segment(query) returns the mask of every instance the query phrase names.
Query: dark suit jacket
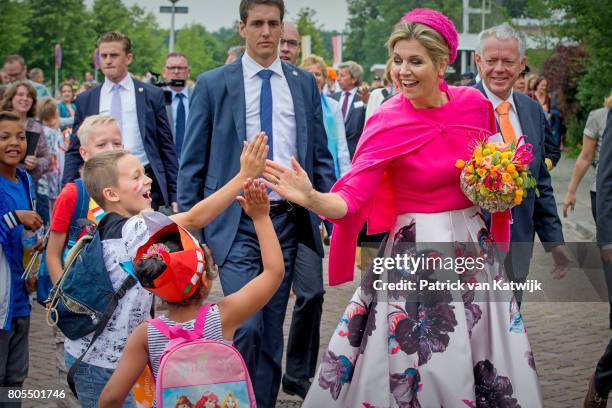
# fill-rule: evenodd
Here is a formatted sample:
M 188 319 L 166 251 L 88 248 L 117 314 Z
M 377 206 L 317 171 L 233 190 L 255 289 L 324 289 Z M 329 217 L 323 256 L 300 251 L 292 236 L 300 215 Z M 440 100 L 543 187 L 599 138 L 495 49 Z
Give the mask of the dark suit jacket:
M 246 109 L 242 62 L 241 57 L 233 63 L 202 74 L 197 81 L 191 102 L 179 172 L 178 197 L 180 208 L 184 210 L 190 208 L 199 201 L 215 192 L 237 174 L 240 168 L 239 158 L 246 135 Z M 283 70 L 293 98 L 296 124 L 297 160 L 307 173 L 316 190 L 327 192 L 335 181 L 333 161 L 328 149 L 325 131 L 323 126 L 319 92 L 313 75 L 282 61 Z M 236 201 L 204 229 L 204 239 L 210 246 L 218 264 L 222 265 L 236 236 L 241 215 L 241 207 Z M 314 214 L 300 208 L 298 212 L 298 240 L 313 249 L 322 257 L 323 253 L 319 230 L 320 218 Z
M 602 136 L 602 143 L 600 148 L 598 169 L 597 170 L 596 186 L 597 232 L 597 240 L 600 245 L 612 244 L 612 114 L 608 113 L 608 117 L 606 127 Z
M 352 160 L 359 140 L 363 131 L 365 123 L 365 117 L 367 105 L 362 100 L 358 93 L 356 94 L 348 108 L 349 109 L 345 121 L 346 138 L 351 160 Z M 340 102 L 343 92 L 337 92 L 331 96 L 338 101 Z M 356 109 L 355 104 L 359 104 L 361 101 L 361 106 Z
M 166 205 L 176 201 L 176 182 L 178 170 L 178 165 L 170 125 L 166 114 L 163 91 L 157 87 L 134 80 L 136 96 L 136 106 L 140 133 L 142 137 L 145 151 L 164 199 Z M 76 99 L 76 110 L 71 143 L 66 155 L 63 178 L 63 183 L 69 182 L 79 177 L 79 169 L 83 162 L 79 152 L 80 143 L 77 135 L 78 129 L 85 118 L 99 113 L 100 94 L 102 86 L 100 85 L 81 94 Z
M 547 135 L 551 134 L 548 122 L 540 105 L 529 97 L 518 92 L 514 92 L 513 96 L 522 130 L 526 137 L 526 142 L 532 144 L 534 159 L 530 165 L 530 169 L 537 182 L 540 197 L 536 197 L 534 190 L 529 190 L 522 203 L 512 209 L 513 222 L 511 228 L 511 258 L 514 278 L 526 278 L 532 254 L 532 245 L 536 233 L 547 248 L 556 243 L 563 243 L 562 225 L 559 219 L 550 176 L 544 161 L 545 155 L 545 146 Z M 475 86 L 486 96 L 482 83 L 480 82 Z

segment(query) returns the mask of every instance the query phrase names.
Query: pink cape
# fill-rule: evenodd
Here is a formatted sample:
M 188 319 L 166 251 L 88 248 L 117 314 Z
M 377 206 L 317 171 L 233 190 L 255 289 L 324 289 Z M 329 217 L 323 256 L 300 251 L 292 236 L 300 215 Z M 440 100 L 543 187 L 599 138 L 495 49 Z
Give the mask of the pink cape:
M 335 224 L 330 248 L 329 271 L 329 286 L 337 285 L 353 280 L 354 264 L 357 236 L 364 223 L 368 222 L 368 235 L 389 231 L 393 226 L 398 214 L 394 192 L 387 171 L 374 192 L 358 187 L 364 184 L 364 177 L 369 177 L 366 171 L 377 167 L 386 168 L 392 160 L 415 151 L 442 135 L 451 135 L 451 137 L 466 137 L 466 153 L 470 154 L 469 147 L 471 140 L 475 140 L 484 134 L 489 135 L 495 132 L 495 119 L 492 107 L 483 95 L 475 89 L 467 87 L 448 87 L 449 103 L 438 109 L 446 109 L 443 113 L 449 115 L 448 124 L 443 124 L 432 119 L 428 109 L 419 110 L 413 108 L 409 101 L 402 95 L 397 95 L 380 107 L 368 121 L 357 147 L 350 170 L 336 182 L 330 191 L 337 193 L 346 201 L 348 208 L 347 214 L 341 219 L 331 219 Z M 466 198 L 461 191 L 458 180 L 456 194 L 445 197 L 444 202 L 433 202 L 426 208 L 411 207 L 411 212 L 429 213 L 464 208 Z M 461 124 L 449 116 L 461 115 Z M 507 237 L 502 239 L 509 240 L 509 223 L 507 223 Z M 465 109 L 466 103 L 473 103 L 471 109 Z M 483 124 L 481 126 L 465 124 Z M 452 103 L 458 99 L 460 103 Z

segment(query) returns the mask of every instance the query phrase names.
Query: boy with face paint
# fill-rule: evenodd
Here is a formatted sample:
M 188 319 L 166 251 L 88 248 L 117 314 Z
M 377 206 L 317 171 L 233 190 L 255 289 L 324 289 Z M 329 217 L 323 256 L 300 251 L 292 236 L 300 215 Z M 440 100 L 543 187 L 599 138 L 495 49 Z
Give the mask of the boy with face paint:
M 138 248 L 147 242 L 151 234 L 149 228 L 151 221 L 164 215 L 151 212 L 151 181 L 138 158 L 126 150 L 109 150 L 88 158 L 82 170 L 83 181 L 91 198 L 96 201 L 105 214 L 98 224 L 105 266 L 114 288 L 118 288 L 126 278 L 126 272 L 122 265 L 131 264 Z M 138 283 L 125 292 L 108 323 L 94 345 L 81 361 L 76 371 L 74 379 L 79 401 L 83 407 L 96 407 L 102 390 L 116 369 L 129 335 L 149 316 L 153 295 Z M 267 137 L 259 132 L 250 144 L 245 141 L 240 159 L 239 173 L 218 191 L 199 202 L 188 211 L 170 216 L 171 220 L 188 230 L 200 229 L 208 224 L 231 203 L 242 190 L 244 184 L 262 173 L 268 152 Z M 65 339 L 65 362 L 68 370 L 90 345 L 92 334 L 76 340 Z M 133 403 L 131 395 L 126 401 L 129 406 Z

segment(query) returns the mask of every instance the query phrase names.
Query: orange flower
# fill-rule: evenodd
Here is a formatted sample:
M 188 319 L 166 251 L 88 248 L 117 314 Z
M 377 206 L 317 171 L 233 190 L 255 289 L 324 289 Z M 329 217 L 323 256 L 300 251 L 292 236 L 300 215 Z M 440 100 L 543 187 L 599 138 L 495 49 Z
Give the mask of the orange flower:
M 459 168 L 463 168 L 465 165 L 466 164 L 464 160 L 460 159 L 458 159 L 455 164 L 455 167 Z

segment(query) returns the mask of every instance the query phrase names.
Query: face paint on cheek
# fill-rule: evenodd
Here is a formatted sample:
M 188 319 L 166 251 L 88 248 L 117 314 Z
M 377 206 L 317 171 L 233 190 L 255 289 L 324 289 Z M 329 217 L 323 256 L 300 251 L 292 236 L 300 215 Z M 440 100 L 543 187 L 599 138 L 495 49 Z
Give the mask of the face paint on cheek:
M 144 183 L 141 181 L 139 181 L 133 188 L 133 192 L 135 193 L 141 191 Z

